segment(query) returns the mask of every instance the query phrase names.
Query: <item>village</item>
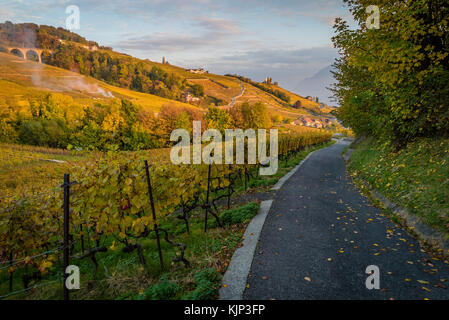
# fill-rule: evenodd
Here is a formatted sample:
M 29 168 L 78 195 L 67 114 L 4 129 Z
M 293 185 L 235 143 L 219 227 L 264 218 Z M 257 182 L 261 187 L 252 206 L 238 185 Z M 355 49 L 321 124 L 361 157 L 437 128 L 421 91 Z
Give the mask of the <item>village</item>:
M 332 120 L 328 118 L 316 119 L 313 118 L 308 116 L 302 116 L 297 119 L 298 120 L 293 120 L 291 124 L 296 125 L 309 127 L 318 128 L 325 128 L 330 126 L 333 122 Z

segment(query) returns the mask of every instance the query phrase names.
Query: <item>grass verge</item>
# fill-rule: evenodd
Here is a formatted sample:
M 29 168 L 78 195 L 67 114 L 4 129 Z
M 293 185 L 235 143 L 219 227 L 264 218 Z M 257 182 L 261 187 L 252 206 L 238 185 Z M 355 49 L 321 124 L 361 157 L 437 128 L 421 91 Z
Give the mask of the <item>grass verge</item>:
M 358 177 L 368 183 L 369 187 L 376 190 L 388 199 L 417 216 L 424 222 L 445 234 L 448 239 L 449 237 L 449 139 L 421 139 L 410 144 L 400 151 L 396 151 L 387 145 L 383 145 L 373 139 L 369 138 L 359 144 L 352 155 L 348 167 L 351 174 L 357 181 Z

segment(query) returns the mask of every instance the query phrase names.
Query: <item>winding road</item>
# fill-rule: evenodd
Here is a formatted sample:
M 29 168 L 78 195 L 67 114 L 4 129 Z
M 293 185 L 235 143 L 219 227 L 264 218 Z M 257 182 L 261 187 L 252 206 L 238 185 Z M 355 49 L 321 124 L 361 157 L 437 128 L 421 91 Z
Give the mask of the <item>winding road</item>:
M 235 104 L 236 100 L 242 96 L 243 96 L 245 90 L 244 86 L 240 81 L 241 91 L 237 96 L 236 96 L 232 98 L 230 104 L 229 103 L 228 108 L 232 108 Z
M 341 141 L 331 146 L 313 153 L 276 194 L 262 230 L 248 277 L 244 299 L 379 299 L 449 299 L 449 266 L 440 260 L 435 260 L 424 251 L 416 240 L 403 229 L 388 218 L 357 190 L 347 175 L 344 161 L 340 155 L 348 143 Z M 379 268 L 380 289 L 367 289 L 365 283 L 368 276 L 365 269 L 372 264 Z

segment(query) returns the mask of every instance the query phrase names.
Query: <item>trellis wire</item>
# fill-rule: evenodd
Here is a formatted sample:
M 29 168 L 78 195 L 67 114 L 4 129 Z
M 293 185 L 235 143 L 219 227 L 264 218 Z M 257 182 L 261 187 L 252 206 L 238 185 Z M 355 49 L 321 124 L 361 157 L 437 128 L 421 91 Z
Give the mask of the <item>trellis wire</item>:
M 61 281 L 61 279 L 57 279 L 59 280 L 54 280 L 43 283 L 37 284 L 31 287 L 30 287 L 12 292 L 9 293 L 5 295 L 0 296 L 0 299 L 2 299 L 21 293 L 23 293 L 36 288 L 43 287 L 52 283 L 55 283 Z

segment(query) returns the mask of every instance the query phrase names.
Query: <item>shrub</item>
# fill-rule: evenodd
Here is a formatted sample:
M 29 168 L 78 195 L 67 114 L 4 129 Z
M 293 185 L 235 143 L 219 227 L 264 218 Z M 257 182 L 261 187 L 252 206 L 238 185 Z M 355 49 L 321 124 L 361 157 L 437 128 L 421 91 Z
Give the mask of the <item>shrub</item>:
M 201 271 L 194 275 L 194 279 L 196 286 L 195 290 L 190 294 L 190 299 L 197 300 L 210 300 L 215 298 L 219 285 L 221 279 L 221 275 L 215 270 L 211 268 L 201 270 Z
M 254 203 L 250 203 L 243 206 L 224 211 L 221 213 L 220 218 L 223 224 L 227 225 L 232 224 L 236 224 L 245 222 L 249 220 L 256 215 L 260 204 Z
M 179 290 L 179 286 L 174 282 L 169 281 L 164 274 L 161 278 L 161 282 L 157 284 L 151 286 L 141 295 L 137 296 L 138 300 L 143 298 L 147 300 L 167 300 L 174 297 Z

